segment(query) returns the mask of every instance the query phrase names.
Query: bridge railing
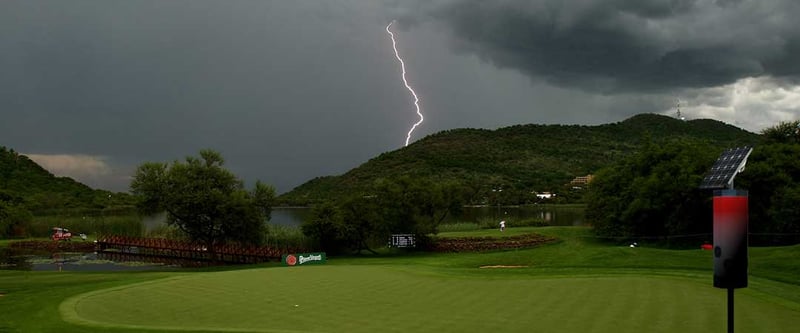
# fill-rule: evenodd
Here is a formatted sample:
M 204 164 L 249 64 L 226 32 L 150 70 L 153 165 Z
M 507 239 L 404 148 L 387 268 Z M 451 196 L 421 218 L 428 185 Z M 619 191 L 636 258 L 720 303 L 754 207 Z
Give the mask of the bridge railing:
M 176 259 L 183 259 L 193 261 L 214 262 L 238 264 L 244 264 L 274 261 L 280 261 L 282 253 L 292 253 L 301 252 L 305 249 L 247 246 L 236 244 L 227 244 L 215 246 L 212 253 L 204 244 L 200 243 L 159 238 L 142 238 L 110 235 L 97 240 L 96 247 L 97 254 L 136 256 L 145 258 Z

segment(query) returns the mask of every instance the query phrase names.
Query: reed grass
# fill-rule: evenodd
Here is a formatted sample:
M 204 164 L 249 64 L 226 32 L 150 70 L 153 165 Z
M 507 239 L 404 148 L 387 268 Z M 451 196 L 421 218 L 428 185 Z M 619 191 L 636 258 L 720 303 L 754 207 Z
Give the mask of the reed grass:
M 303 234 L 300 228 L 295 226 L 277 225 L 267 224 L 267 233 L 265 237 L 265 245 L 271 247 L 287 249 L 307 249 L 311 248 L 311 240 Z

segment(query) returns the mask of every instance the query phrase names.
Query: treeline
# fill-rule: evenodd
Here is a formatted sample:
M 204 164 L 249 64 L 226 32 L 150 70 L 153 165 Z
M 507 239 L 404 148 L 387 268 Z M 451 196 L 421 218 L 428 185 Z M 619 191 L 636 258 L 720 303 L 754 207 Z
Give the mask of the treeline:
M 749 202 L 751 239 L 757 244 L 772 245 L 777 244 L 800 243 L 800 120 L 791 122 L 784 122 L 763 132 L 764 143 L 755 147 L 747 163 L 745 171 L 734 180 L 737 188 L 749 190 Z
M 698 189 L 702 180 L 722 150 L 704 143 L 679 140 L 666 144 L 646 144 L 643 149 L 597 172 L 588 192 L 587 219 L 594 227 L 599 236 L 621 240 L 646 239 L 681 243 L 681 239 L 693 241 L 703 240 L 711 242 L 712 222 L 712 191 Z M 749 201 L 751 244 L 758 245 L 790 244 L 800 242 L 800 143 L 800 122 L 796 121 L 781 124 L 763 131 L 762 140 L 756 144 L 743 172 L 735 178 L 735 189 L 749 190 Z
M 474 189 L 474 194 L 468 198 L 470 204 L 523 204 L 536 202 L 536 192 L 555 192 L 558 202 L 582 202 L 583 192 L 568 184 L 574 177 L 592 174 L 642 149 L 645 144 L 662 145 L 676 140 L 702 143 L 714 149 L 757 143 L 759 135 L 713 120 L 683 121 L 666 116 L 642 114 L 618 123 L 595 126 L 565 125 L 517 125 L 496 130 L 458 129 L 440 132 L 424 138 L 404 148 L 382 154 L 342 175 L 316 178 L 279 197 L 279 203 L 286 205 L 307 205 L 322 202 L 329 198 L 367 190 L 376 179 L 406 176 L 436 182 L 458 182 Z

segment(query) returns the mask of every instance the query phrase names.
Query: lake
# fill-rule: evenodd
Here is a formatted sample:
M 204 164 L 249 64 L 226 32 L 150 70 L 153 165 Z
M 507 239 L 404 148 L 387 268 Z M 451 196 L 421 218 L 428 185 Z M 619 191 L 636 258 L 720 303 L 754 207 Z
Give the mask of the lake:
M 510 221 L 537 218 L 545 221 L 554 226 L 580 226 L 584 224 L 584 216 L 585 206 L 581 205 L 529 205 L 527 206 L 509 206 L 505 207 L 475 206 L 465 207 L 461 215 L 448 218 L 447 222 L 477 222 L 488 219 L 499 221 L 503 220 Z M 305 207 L 280 207 L 273 209 L 270 222 L 272 224 L 288 226 L 299 226 L 305 220 L 311 217 L 312 209 Z

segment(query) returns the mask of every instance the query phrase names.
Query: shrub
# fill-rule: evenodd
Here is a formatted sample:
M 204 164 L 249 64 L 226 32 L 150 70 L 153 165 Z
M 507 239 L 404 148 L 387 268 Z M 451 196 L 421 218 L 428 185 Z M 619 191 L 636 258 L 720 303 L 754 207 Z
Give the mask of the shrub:
M 9 238 L 28 237 L 30 221 L 31 221 L 32 217 L 31 213 L 22 206 L 10 204 L 0 201 L 0 237 L 5 238 Z

